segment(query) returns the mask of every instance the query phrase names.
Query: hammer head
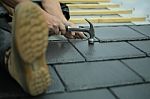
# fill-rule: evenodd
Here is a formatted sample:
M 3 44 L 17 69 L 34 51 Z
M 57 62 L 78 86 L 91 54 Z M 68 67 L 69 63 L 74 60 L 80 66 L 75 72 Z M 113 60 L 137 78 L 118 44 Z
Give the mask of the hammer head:
M 85 19 L 88 23 L 89 23 L 90 27 L 88 31 L 88 32 L 90 36 L 89 41 L 88 39 L 89 44 L 94 44 L 94 40 L 95 34 L 94 26 L 93 25 L 89 20 Z
M 90 37 L 88 40 L 89 44 L 94 44 L 94 40 L 95 34 L 94 27 L 90 21 L 86 19 L 85 20 L 89 23 L 90 27 L 88 29 L 86 28 L 72 28 L 67 26 L 66 29 L 67 32 L 85 32 L 89 33 Z

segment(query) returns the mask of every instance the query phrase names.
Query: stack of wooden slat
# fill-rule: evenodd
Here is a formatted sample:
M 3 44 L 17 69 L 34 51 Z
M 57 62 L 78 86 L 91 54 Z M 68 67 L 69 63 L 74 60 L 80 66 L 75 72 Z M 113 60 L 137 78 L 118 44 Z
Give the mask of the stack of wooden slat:
M 65 3 L 69 6 L 70 10 L 70 13 L 71 17 L 70 21 L 76 23 L 83 23 L 87 22 L 83 19 L 86 18 L 92 22 L 97 23 L 115 23 L 138 22 L 144 22 L 146 18 L 147 17 L 131 17 L 133 16 L 127 17 L 121 17 L 120 14 L 132 14 L 133 10 L 134 9 L 122 9 L 120 8 L 120 4 L 117 4 L 111 3 L 111 0 L 58 0 L 61 2 Z M 113 9 L 116 8 L 118 9 Z M 105 17 L 100 17 L 103 16 Z

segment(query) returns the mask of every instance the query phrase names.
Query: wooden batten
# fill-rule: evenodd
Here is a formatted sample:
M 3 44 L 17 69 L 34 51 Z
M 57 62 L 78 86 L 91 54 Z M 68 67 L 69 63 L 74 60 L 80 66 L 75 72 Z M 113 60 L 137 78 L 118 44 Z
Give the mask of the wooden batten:
M 79 2 L 86 3 L 91 3 L 104 2 L 110 2 L 112 0 L 59 0 L 60 2 L 65 3 L 75 3 Z
M 107 3 L 109 4 L 68 4 L 66 5 L 70 8 L 80 8 L 84 9 L 89 8 L 87 9 L 92 8 L 119 8 L 121 6 L 118 4 L 111 4 Z
M 89 21 L 93 23 L 121 23 L 134 22 L 139 22 L 144 21 L 147 19 L 144 17 L 120 17 L 116 18 L 88 18 Z M 71 21 L 71 22 L 79 24 L 80 23 L 87 23 L 84 18 L 74 18 L 69 20 Z
M 92 18 L 93 14 L 94 15 L 98 16 L 103 15 L 107 16 L 110 15 L 129 14 L 133 14 L 131 13 L 135 10 L 131 9 L 111 9 L 111 10 L 108 8 L 118 8 L 121 6 L 118 4 L 111 3 L 111 0 L 59 0 L 60 2 L 67 3 L 67 4 L 70 9 L 70 14 L 72 17 L 70 20 L 71 22 L 79 24 L 82 23 L 87 23 L 84 18 L 73 18 L 73 16 L 88 16 L 92 15 L 91 18 L 87 18 L 90 22 L 95 23 L 125 23 L 138 22 L 142 22 L 146 20 L 146 17 L 116 17 L 110 16 L 112 17 L 98 17 Z
M 113 14 L 131 14 L 132 12 L 132 10 L 72 10 L 71 12 L 70 10 L 70 15 L 103 15 L 106 14 L 104 15 Z

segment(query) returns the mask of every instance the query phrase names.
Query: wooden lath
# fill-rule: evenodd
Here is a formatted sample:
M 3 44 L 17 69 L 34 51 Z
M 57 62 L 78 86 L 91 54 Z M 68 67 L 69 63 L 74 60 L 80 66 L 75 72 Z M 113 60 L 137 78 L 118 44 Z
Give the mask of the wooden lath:
M 59 0 L 60 2 L 65 3 L 75 3 L 79 2 L 86 3 L 91 3 L 104 2 L 110 2 L 112 0 Z
M 113 14 L 131 14 L 132 12 L 132 10 L 71 10 L 70 13 L 70 15 L 103 15 L 106 14 L 104 15 Z
M 117 8 L 121 6 L 118 4 L 108 3 L 106 4 L 68 4 L 66 5 L 70 8 L 83 8 L 81 9 L 90 8 Z
M 139 22 L 147 20 L 146 19 L 146 17 L 116 17 L 118 18 L 114 17 L 116 18 L 87 18 L 90 22 L 95 23 L 121 23 L 134 22 Z M 71 22 L 79 24 L 82 23 L 87 23 L 84 18 L 73 18 L 69 20 L 71 21 Z
M 121 6 L 118 4 L 114 4 L 110 2 L 112 0 L 59 0 L 60 2 L 67 3 L 68 7 L 69 5 L 70 11 L 70 15 L 73 16 L 79 16 L 77 15 L 82 16 L 82 15 L 84 16 L 89 15 L 87 16 L 94 15 L 111 15 L 128 14 L 132 14 L 133 9 L 124 9 L 126 10 L 120 9 L 115 9 L 111 10 L 107 9 L 107 8 L 117 8 Z M 123 23 L 138 22 L 142 22 L 146 20 L 146 17 L 121 17 L 117 16 L 119 17 L 115 17 L 111 16 L 113 17 L 103 17 L 87 18 L 87 19 L 93 23 Z M 84 18 L 71 18 L 70 21 L 74 23 L 80 24 L 81 23 L 87 23 Z M 104 9 L 98 9 L 100 8 L 104 8 Z M 106 10 L 104 10 L 105 8 L 106 8 Z

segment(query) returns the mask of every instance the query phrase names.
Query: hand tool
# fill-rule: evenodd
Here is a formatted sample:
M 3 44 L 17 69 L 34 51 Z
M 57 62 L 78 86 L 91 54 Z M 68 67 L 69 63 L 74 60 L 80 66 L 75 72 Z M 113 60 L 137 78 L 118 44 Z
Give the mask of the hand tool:
M 90 44 L 94 44 L 94 39 L 95 35 L 94 26 L 93 25 L 89 20 L 85 19 L 89 24 L 91 26 L 88 28 L 76 28 L 68 27 L 67 25 L 66 30 L 68 32 L 84 32 L 89 33 L 90 37 L 88 39 L 88 43 Z

